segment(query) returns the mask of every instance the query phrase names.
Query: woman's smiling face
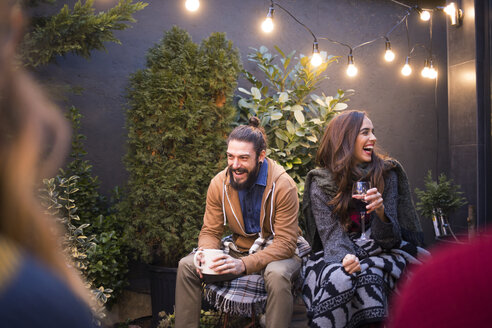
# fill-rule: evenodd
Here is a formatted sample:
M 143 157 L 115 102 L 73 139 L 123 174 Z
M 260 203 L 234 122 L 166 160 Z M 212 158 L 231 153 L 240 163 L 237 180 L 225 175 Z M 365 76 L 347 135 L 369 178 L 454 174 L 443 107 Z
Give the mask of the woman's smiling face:
M 377 139 L 374 134 L 374 128 L 372 122 L 369 118 L 365 116 L 357 138 L 356 137 L 354 152 L 355 163 L 359 164 L 367 162 L 371 162 L 373 150 Z

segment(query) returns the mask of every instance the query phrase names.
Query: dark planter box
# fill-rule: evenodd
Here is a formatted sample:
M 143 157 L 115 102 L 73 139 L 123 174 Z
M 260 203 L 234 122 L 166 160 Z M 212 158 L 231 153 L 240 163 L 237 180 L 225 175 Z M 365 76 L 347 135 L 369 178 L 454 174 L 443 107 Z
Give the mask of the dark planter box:
M 160 319 L 158 313 L 164 311 L 169 314 L 174 313 L 175 297 L 176 282 L 177 268 L 172 268 L 149 265 L 148 268 L 150 275 L 151 302 L 152 306 L 152 327 L 157 327 L 158 323 Z

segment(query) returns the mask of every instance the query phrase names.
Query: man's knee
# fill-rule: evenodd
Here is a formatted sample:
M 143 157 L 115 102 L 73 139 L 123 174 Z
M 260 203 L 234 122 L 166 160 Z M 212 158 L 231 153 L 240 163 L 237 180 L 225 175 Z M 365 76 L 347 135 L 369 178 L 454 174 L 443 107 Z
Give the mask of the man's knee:
M 197 270 L 195 270 L 195 266 L 193 260 L 193 255 L 191 254 L 184 257 L 179 261 L 178 266 L 178 276 L 181 272 L 181 274 L 186 274 L 193 273 Z
M 265 269 L 264 274 L 264 278 L 267 290 L 289 289 L 290 291 L 292 281 L 297 275 L 299 271 L 300 265 L 295 259 L 286 259 L 288 260 L 275 261 L 268 264 Z

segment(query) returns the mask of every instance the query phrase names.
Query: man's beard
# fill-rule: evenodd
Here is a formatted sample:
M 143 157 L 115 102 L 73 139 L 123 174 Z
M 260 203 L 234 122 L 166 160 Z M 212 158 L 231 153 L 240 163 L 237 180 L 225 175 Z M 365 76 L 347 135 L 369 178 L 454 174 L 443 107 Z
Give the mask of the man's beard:
M 230 176 L 230 183 L 233 188 L 237 190 L 241 190 L 250 188 L 256 181 L 259 172 L 261 167 L 261 162 L 257 161 L 254 169 L 250 172 L 243 168 L 241 168 L 234 171 L 242 172 L 246 173 L 248 175 L 246 181 L 239 183 L 234 180 L 233 170 L 229 165 L 228 172 Z

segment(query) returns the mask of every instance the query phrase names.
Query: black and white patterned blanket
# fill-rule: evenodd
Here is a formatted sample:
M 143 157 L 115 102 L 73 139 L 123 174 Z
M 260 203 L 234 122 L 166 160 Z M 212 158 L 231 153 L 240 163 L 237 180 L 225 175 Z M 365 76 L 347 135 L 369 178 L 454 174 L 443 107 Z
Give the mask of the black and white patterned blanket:
M 382 321 L 386 318 L 388 310 L 388 298 L 408 264 L 421 264 L 420 259 L 429 255 L 426 250 L 403 241 L 399 248 L 384 251 L 371 241 L 363 243 L 357 242 L 358 250 L 356 254 L 360 260 L 361 271 L 350 275 L 344 270 L 341 263 L 325 263 L 322 251 L 315 253 L 303 264 L 302 273 L 304 280 L 302 289 L 303 297 L 307 307 L 311 327 L 327 328 L 332 327 L 358 327 L 365 324 Z

